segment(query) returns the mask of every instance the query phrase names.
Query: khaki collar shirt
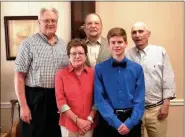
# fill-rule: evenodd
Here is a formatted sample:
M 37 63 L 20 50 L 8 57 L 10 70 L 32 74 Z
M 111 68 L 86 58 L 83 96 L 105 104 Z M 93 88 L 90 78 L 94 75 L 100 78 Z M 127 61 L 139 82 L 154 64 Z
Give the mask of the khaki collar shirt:
M 94 69 L 94 67 L 96 64 L 97 59 L 99 54 L 101 43 L 101 36 L 97 41 L 93 43 L 91 42 L 87 39 L 86 42 L 88 49 L 88 54 L 87 55 L 89 59 L 91 65 Z

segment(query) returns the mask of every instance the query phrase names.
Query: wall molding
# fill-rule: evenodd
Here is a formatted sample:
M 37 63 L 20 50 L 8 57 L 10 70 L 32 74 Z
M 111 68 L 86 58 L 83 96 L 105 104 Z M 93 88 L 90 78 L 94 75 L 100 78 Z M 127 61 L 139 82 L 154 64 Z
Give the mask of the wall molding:
M 10 109 L 11 107 L 11 103 L 9 102 L 1 102 L 0 107 L 2 109 Z M 16 103 L 16 107 L 18 107 L 18 103 Z
M 173 99 L 175 100 L 171 100 L 170 103 L 171 106 L 184 106 L 184 99 Z
M 170 106 L 184 106 L 184 99 L 175 99 L 173 100 L 170 101 Z M 1 102 L 0 107 L 2 109 L 10 109 L 11 107 L 11 103 L 9 102 Z M 17 107 L 19 106 L 17 105 L 16 105 Z

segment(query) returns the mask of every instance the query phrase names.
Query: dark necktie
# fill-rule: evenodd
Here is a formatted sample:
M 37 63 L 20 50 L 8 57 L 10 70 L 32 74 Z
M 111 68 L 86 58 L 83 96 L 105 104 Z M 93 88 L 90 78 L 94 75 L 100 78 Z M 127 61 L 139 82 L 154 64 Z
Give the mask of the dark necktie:
M 127 63 L 125 62 L 118 63 L 116 62 L 112 62 L 112 66 L 115 67 L 119 67 L 119 66 L 123 68 L 126 68 Z

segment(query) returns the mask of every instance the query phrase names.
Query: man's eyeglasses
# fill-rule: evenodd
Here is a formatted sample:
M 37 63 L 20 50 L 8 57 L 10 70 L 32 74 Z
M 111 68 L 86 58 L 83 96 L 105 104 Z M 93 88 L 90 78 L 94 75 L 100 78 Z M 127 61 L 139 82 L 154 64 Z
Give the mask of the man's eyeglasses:
M 75 53 L 71 53 L 69 54 L 73 57 L 76 57 L 78 55 L 81 57 L 85 55 L 85 53 L 79 52 L 80 53 L 73 52 Z
M 56 24 L 58 21 L 59 20 L 51 19 L 52 20 L 47 19 L 45 20 L 39 20 L 42 21 L 46 24 L 49 24 L 51 21 L 52 24 Z

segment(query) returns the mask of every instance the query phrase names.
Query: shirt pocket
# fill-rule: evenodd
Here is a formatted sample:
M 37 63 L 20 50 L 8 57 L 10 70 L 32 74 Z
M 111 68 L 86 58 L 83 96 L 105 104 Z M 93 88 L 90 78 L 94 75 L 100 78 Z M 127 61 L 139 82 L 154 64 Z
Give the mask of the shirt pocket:
M 37 71 L 39 67 L 39 62 L 38 64 L 39 59 L 38 56 L 34 55 L 36 56 L 33 56 L 33 58 L 31 66 L 33 70 L 33 71 Z
M 152 61 L 148 63 L 145 64 L 147 64 L 144 69 L 145 69 L 145 70 L 147 73 L 157 75 L 157 74 L 162 72 L 162 66 L 163 68 L 162 63 L 163 62 L 157 61 L 155 62 L 154 60 L 152 63 Z

